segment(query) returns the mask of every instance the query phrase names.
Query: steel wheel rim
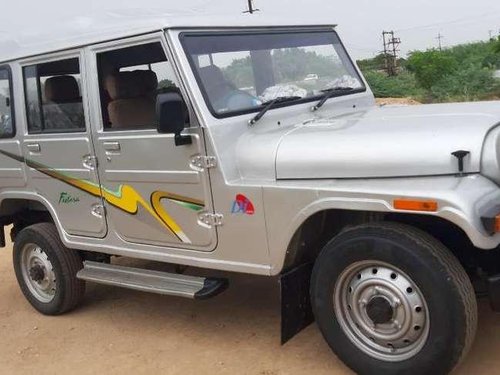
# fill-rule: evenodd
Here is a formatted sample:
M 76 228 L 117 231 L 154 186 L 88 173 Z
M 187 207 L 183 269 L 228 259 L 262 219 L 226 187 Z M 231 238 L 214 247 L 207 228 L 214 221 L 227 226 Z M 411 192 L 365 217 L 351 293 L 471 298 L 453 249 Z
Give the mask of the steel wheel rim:
M 55 273 L 52 264 L 48 258 L 47 254 L 36 244 L 31 243 L 25 245 L 21 252 L 21 265 L 22 275 L 25 283 L 32 295 L 39 301 L 43 303 L 49 303 L 55 298 L 57 284 Z
M 394 362 L 404 361 L 415 356 L 421 351 L 428 339 L 430 327 L 428 306 L 422 293 L 412 279 L 399 269 L 386 263 L 377 261 L 365 261 L 352 264 L 343 271 L 335 285 L 334 296 L 334 309 L 337 320 L 343 330 L 354 345 L 368 355 L 379 360 Z

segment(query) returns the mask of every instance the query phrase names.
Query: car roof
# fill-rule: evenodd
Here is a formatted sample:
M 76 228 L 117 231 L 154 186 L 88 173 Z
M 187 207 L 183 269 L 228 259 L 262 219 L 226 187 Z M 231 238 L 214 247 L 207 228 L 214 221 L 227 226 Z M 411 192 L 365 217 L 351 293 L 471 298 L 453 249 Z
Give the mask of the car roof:
M 291 17 L 272 15 L 268 15 L 264 13 L 245 14 L 240 12 L 233 15 L 223 14 L 219 15 L 215 14 L 177 13 L 160 12 L 156 10 L 133 9 L 135 10 L 120 10 L 103 12 L 98 14 L 84 15 L 66 19 L 62 22 L 54 22 L 50 25 L 32 29 L 20 27 L 12 31 L 0 31 L 0 62 L 6 62 L 43 54 L 94 44 L 107 41 L 169 29 L 186 28 L 240 28 L 263 27 L 326 26 L 333 27 L 336 26 L 326 20 L 320 23 L 317 18 L 309 22 L 300 17 Z

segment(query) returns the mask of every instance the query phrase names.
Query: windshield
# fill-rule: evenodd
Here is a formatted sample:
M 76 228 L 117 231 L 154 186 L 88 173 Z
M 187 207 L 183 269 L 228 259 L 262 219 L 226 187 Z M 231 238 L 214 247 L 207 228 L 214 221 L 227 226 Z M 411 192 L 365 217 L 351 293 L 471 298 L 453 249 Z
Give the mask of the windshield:
M 280 106 L 291 105 L 321 98 L 327 90 L 338 88 L 350 88 L 355 89 L 342 93 L 346 95 L 365 90 L 365 86 L 335 32 L 331 30 L 323 31 L 265 32 L 227 33 L 186 33 L 181 35 L 181 40 L 208 105 L 214 115 L 223 117 L 259 111 L 263 105 L 277 98 L 288 97 L 299 97 L 303 100 L 285 102 Z

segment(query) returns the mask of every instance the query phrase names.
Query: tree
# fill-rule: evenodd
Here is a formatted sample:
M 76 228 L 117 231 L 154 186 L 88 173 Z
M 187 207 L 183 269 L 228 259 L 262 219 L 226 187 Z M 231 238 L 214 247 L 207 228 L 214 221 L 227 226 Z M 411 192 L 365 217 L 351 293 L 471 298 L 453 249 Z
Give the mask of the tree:
M 426 90 L 431 90 L 432 86 L 438 82 L 455 73 L 458 66 L 457 61 L 450 55 L 448 53 L 435 50 L 429 50 L 424 52 L 412 52 L 407 62 L 406 66 L 409 71 L 413 72 L 419 85 Z
M 224 75 L 234 84 L 239 88 L 252 87 L 254 84 L 254 78 L 251 57 L 247 55 L 246 57 L 239 59 L 234 60 L 227 68 L 223 69 Z
M 272 52 L 273 66 L 275 77 L 277 83 L 283 83 L 294 82 L 302 80 L 309 74 L 317 74 L 320 78 L 336 77 L 345 74 L 343 65 L 340 60 L 336 60 L 330 56 L 321 55 L 313 51 L 307 51 L 302 48 L 288 48 L 284 49 L 279 49 Z M 224 75 L 239 88 L 246 87 L 252 87 L 255 83 L 251 57 L 247 56 L 240 59 L 235 59 L 230 65 L 223 69 Z M 269 69 L 272 67 L 259 67 Z
M 6 114 L 8 109 L 7 104 L 7 98 L 1 94 L 0 95 L 0 117 L 2 114 Z
M 356 61 L 361 70 L 366 71 L 367 71 L 371 70 L 376 71 L 384 69 L 385 63 L 385 55 L 382 53 L 372 58 L 360 60 Z
M 168 79 L 163 79 L 165 80 L 161 80 L 158 84 L 158 90 L 162 90 L 171 88 L 176 86 L 172 81 Z
M 386 71 L 386 56 L 383 52 L 374 57 L 362 60 L 358 60 L 357 63 L 361 70 L 364 71 L 372 70 L 373 71 Z M 397 66 L 404 68 L 406 67 L 406 60 L 403 58 L 397 58 Z
M 494 47 L 494 52 L 498 54 L 500 54 L 500 37 L 498 37 L 498 39 L 495 44 Z

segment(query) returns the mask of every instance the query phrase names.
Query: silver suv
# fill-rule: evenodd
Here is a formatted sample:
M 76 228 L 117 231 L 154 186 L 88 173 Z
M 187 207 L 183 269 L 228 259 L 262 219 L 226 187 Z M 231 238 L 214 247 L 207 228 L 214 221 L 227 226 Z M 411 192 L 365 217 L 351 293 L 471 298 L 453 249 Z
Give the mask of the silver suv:
M 34 308 L 46 315 L 59 315 L 76 307 L 82 299 L 87 281 L 194 299 L 212 298 L 229 286 L 226 279 L 187 275 L 185 266 L 280 277 L 282 297 L 282 342 L 286 342 L 315 319 L 328 344 L 346 364 L 359 373 L 447 373 L 456 366 L 472 345 L 477 325 L 476 295 L 471 280 L 489 293 L 494 308 L 499 308 L 500 180 L 500 105 L 494 102 L 403 107 L 378 107 L 367 84 L 333 27 L 242 15 L 219 22 L 215 19 L 116 17 L 72 26 L 53 35 L 23 34 L 0 42 L 0 89 L 0 221 L 11 229 L 14 246 L 14 266 L 21 290 Z M 175 264 L 178 272 L 165 273 L 116 264 L 119 256 Z

